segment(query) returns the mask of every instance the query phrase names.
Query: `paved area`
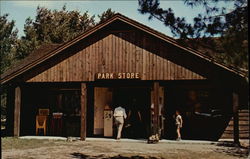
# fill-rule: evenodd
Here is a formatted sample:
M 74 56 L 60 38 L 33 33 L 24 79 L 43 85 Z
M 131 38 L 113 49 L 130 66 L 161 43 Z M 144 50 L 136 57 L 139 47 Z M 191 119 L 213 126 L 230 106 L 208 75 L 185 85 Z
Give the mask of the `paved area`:
M 64 137 L 49 136 L 22 136 L 18 138 L 23 139 L 33 139 L 48 140 L 62 140 L 66 141 L 68 139 Z
M 160 139 L 160 143 L 167 143 L 192 144 L 216 144 L 224 142 L 228 142 L 232 143 L 234 141 L 231 139 L 222 139 L 218 141 L 214 141 L 196 140 L 183 140 L 179 141 L 171 140 L 162 139 L 161 141 Z M 67 139 L 66 137 L 48 136 L 23 136 L 18 138 L 23 139 L 30 139 L 53 140 L 60 140 L 67 141 Z M 87 140 L 85 141 L 109 141 L 113 142 L 117 140 L 110 138 L 93 138 L 89 137 L 85 139 Z M 128 139 L 124 138 L 126 139 L 121 139 L 121 141 L 126 142 L 132 142 L 143 143 L 147 143 L 147 140 L 143 139 L 138 139 L 140 140 L 134 139 Z M 249 147 L 249 140 L 245 139 L 246 140 L 240 140 L 240 143 L 245 147 Z M 81 138 L 79 137 L 74 137 L 73 140 L 78 140 Z
M 40 136 L 36 137 L 22 137 L 18 139 L 2 139 L 2 159 L 17 159 L 21 158 L 30 159 L 58 159 L 56 158 L 65 159 L 169 159 L 173 158 L 194 159 L 225 159 L 248 158 L 249 148 L 232 146 L 231 142 L 221 142 L 201 141 L 185 140 L 179 141 L 163 140 L 156 144 L 147 144 L 146 140 L 141 140 L 123 139 L 119 141 L 113 139 L 97 138 L 89 138 L 85 141 L 75 140 L 76 139 L 68 140 L 66 138 L 50 137 L 45 137 Z

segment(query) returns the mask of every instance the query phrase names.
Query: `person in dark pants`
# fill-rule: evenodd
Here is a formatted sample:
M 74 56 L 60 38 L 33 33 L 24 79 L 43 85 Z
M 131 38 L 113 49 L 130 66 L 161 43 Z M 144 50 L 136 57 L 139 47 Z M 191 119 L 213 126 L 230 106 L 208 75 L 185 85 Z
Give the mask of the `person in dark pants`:
M 130 109 L 128 113 L 128 120 L 130 125 L 129 129 L 129 133 L 132 138 L 137 138 L 142 137 L 144 132 L 141 131 L 143 131 L 142 118 L 140 110 L 138 108 L 137 104 L 136 99 L 133 99 L 132 102 L 133 102 L 130 107 Z

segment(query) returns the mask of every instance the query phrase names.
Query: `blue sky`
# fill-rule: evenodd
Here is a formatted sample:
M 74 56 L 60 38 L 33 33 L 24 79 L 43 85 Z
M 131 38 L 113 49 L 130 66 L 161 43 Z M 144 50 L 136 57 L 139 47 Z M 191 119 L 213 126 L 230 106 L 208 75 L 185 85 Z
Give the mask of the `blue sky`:
M 15 20 L 17 29 L 19 30 L 19 36 L 23 35 L 23 28 L 26 18 L 30 17 L 35 20 L 36 10 L 38 5 L 46 7 L 53 10 L 54 9 L 60 10 L 65 3 L 68 10 L 77 10 L 83 12 L 88 11 L 90 15 L 96 15 L 100 14 L 109 8 L 116 12 L 118 12 L 143 24 L 148 26 L 163 33 L 167 35 L 172 36 L 170 30 L 157 20 L 148 20 L 148 15 L 143 15 L 138 12 L 138 1 L 134 0 L 124 1 L 125 0 L 117 1 L 119 0 L 100 1 L 94 0 L 96 1 L 63 1 L 57 0 L 59 1 L 28 1 L 0 1 L 0 9 L 1 15 L 6 14 L 4 13 L 9 13 L 9 20 Z M 204 12 L 203 8 L 199 7 L 194 9 L 188 8 L 190 7 L 185 6 L 182 0 L 164 0 L 160 1 L 162 8 L 172 8 L 177 16 L 185 17 L 187 21 L 192 21 L 192 18 L 199 13 Z M 219 2 L 217 5 L 223 6 L 227 8 L 232 8 L 232 3 Z M 98 21 L 97 15 L 95 20 Z

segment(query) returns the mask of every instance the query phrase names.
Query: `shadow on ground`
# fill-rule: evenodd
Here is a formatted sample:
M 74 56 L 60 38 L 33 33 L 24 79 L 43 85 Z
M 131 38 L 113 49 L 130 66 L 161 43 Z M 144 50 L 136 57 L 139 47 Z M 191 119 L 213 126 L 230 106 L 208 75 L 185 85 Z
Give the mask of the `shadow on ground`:
M 239 145 L 235 145 L 233 142 L 229 141 L 224 141 L 222 142 L 217 143 L 219 144 L 215 144 L 219 147 L 224 147 L 222 148 L 217 148 L 215 151 L 217 152 L 224 153 L 228 155 L 239 157 L 248 157 L 249 155 L 249 145 L 248 147 Z
M 160 158 L 152 157 L 136 156 L 132 156 L 128 157 L 120 155 L 115 156 L 111 157 L 107 157 L 103 155 L 93 156 L 86 155 L 81 153 L 75 153 L 77 152 L 71 154 L 74 158 L 81 159 L 158 159 Z

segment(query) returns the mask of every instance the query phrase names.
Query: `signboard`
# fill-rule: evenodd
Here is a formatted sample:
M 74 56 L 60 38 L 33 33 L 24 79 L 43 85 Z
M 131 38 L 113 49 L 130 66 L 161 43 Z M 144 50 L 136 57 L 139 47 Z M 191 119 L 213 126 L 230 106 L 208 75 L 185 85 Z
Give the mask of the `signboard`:
M 139 73 L 131 72 L 123 73 L 119 72 L 121 73 L 96 73 L 95 77 L 96 77 L 97 80 L 101 80 L 102 78 L 102 80 L 106 79 L 104 80 L 109 79 L 139 79 L 141 78 Z
M 107 137 L 112 137 L 113 135 L 113 111 L 111 110 L 104 110 L 104 136 Z

